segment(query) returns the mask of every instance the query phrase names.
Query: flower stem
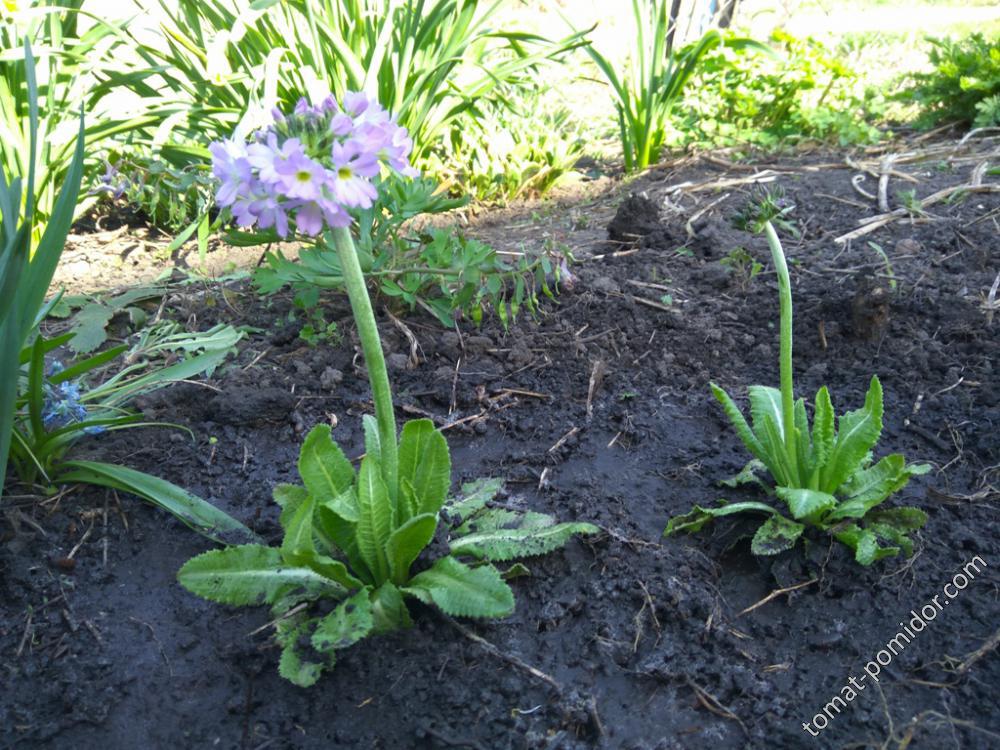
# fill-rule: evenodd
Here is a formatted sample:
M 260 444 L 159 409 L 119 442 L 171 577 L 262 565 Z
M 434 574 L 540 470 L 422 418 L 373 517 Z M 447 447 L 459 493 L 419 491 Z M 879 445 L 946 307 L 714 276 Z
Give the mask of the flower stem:
M 391 500 L 395 502 L 397 491 L 397 436 L 391 389 L 380 339 L 365 281 L 350 230 L 346 228 L 334 228 L 332 232 L 341 264 L 344 282 L 360 338 L 375 407 L 380 442 L 382 475 Z
M 796 474 L 798 465 L 794 421 L 794 399 L 792 361 L 792 300 L 789 273 L 784 253 L 779 239 L 770 221 L 764 227 L 778 279 L 779 287 L 780 322 L 780 351 L 779 358 L 783 429 L 785 446 L 790 466 Z

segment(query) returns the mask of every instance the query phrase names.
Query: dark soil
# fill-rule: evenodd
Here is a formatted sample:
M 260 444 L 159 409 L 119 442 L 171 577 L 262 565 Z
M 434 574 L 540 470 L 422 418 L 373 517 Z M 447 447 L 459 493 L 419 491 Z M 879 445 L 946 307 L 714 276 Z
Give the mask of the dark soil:
M 354 646 L 312 690 L 296 688 L 278 677 L 266 610 L 222 608 L 191 596 L 174 581 L 179 565 L 210 545 L 171 518 L 130 497 L 82 489 L 43 505 L 10 486 L 0 554 L 0 748 L 550 748 L 1000 748 L 999 631 L 1000 339 L 981 306 L 1000 264 L 996 193 L 933 206 L 933 222 L 898 221 L 843 248 L 832 240 L 878 210 L 856 207 L 848 169 L 797 169 L 779 177 L 803 236 L 786 244 L 792 262 L 797 390 L 808 396 L 827 383 L 840 412 L 859 406 L 872 373 L 885 386 L 885 427 L 879 449 L 935 465 L 890 502 L 920 506 L 930 515 L 912 556 L 860 568 L 844 548 L 819 537 L 779 557 L 758 560 L 749 554 L 750 519 L 721 521 L 692 537 L 661 539 L 668 517 L 722 496 L 716 482 L 737 472 L 748 458 L 707 389 L 711 379 L 742 400 L 748 384 L 777 384 L 777 297 L 765 242 L 732 228 L 730 218 L 747 200 L 745 184 L 685 229 L 687 218 L 722 194 L 701 192 L 663 202 L 668 185 L 723 176 L 716 166 L 698 163 L 650 175 L 593 205 L 554 207 L 535 222 L 482 224 L 477 231 L 496 242 L 555 238 L 575 251 L 577 280 L 535 320 L 523 318 L 506 333 L 496 324 L 445 332 L 427 315 L 403 317 L 421 345 L 413 367 L 406 338 L 386 315 L 380 321 L 401 416 L 432 415 L 443 424 L 466 419 L 447 431 L 458 481 L 497 474 L 532 508 L 600 524 L 608 532 L 527 563 L 532 575 L 514 580 L 518 611 L 504 622 L 463 624 L 512 660 L 486 650 L 431 610 L 414 607 L 415 628 Z M 277 482 L 292 481 L 300 438 L 317 422 L 336 421 L 335 437 L 351 456 L 362 452 L 361 415 L 371 409 L 348 308 L 334 296 L 325 311 L 345 335 L 342 345 L 308 348 L 287 325 L 288 299 L 260 300 L 244 286 L 223 295 L 212 287 L 171 300 L 173 315 L 207 325 L 219 318 L 271 331 L 250 336 L 236 361 L 207 387 L 180 385 L 141 402 L 148 417 L 189 425 L 197 437 L 157 428 L 89 439 L 78 452 L 157 473 L 215 502 L 276 543 L 279 531 L 270 492 Z M 988 565 L 816 738 L 803 729 L 918 611 L 977 554 Z M 915 168 L 920 195 L 965 180 L 964 173 Z M 719 262 L 740 246 L 765 267 L 751 280 Z M 626 203 L 607 242 L 607 220 L 630 191 L 650 198 Z M 814 580 L 745 614 L 740 613 L 775 590 Z M 891 260 L 891 282 L 882 260 L 866 241 L 878 242 Z M 522 668 L 526 664 L 552 677 L 559 690 Z M 745 489 L 725 496 L 749 500 Z

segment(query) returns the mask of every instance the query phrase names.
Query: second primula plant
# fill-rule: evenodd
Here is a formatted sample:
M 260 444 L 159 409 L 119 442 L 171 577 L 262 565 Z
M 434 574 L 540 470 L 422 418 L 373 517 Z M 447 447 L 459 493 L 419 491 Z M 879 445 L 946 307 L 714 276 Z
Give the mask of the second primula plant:
M 452 467 L 446 440 L 429 419 L 410 421 L 397 436 L 391 392 L 377 327 L 350 229 L 355 210 L 370 208 L 378 194 L 379 176 L 389 169 L 404 177 L 416 174 L 407 161 L 413 141 L 383 108 L 362 94 L 347 94 L 341 107 L 331 96 L 316 106 L 302 100 L 290 116 L 274 112 L 274 123 L 247 142 L 233 140 L 212 144 L 213 166 L 218 181 L 217 203 L 230 209 L 237 225 L 271 231 L 282 238 L 302 234 L 335 247 L 364 353 L 376 414 L 364 417 L 366 452 L 357 472 L 332 437 L 328 425 L 315 426 L 302 445 L 297 468 L 303 485 L 280 485 L 273 490 L 285 536 L 281 546 L 243 545 L 207 552 L 188 561 L 177 575 L 181 584 L 194 593 L 217 602 L 236 605 L 270 604 L 276 620 L 281 675 L 301 686 L 312 685 L 335 660 L 335 653 L 368 636 L 408 626 L 411 620 L 405 599 L 415 599 L 455 616 L 483 618 L 504 617 L 514 611 L 514 595 L 493 562 L 552 551 L 577 533 L 595 533 L 597 527 L 583 523 L 558 524 L 545 514 L 489 506 L 502 483 L 486 479 L 464 487 L 460 498 L 448 501 Z M 420 556 L 436 537 L 443 539 L 447 550 L 433 562 Z M 444 517 L 451 526 L 438 533 Z
M 754 460 L 729 485 L 758 482 L 780 503 L 722 501 L 718 507 L 695 506 L 691 512 L 670 519 L 664 534 L 698 531 L 714 518 L 749 511 L 767 516 L 755 533 L 750 547 L 755 555 L 774 555 L 792 548 L 808 527 L 828 535 L 852 549 L 856 561 L 863 565 L 900 553 L 911 554 L 914 546 L 908 535 L 922 527 L 928 518 L 922 510 L 912 507 L 879 508 L 893 494 L 905 487 L 912 476 L 926 473 L 930 466 L 907 464 L 902 454 L 890 454 L 875 462 L 872 454 L 882 432 L 883 394 L 879 378 L 872 377 L 863 407 L 837 417 L 827 387 L 820 388 L 815 398 L 811 427 L 804 398 L 795 399 L 792 372 L 792 300 L 789 274 L 782 246 L 774 228 L 791 208 L 768 194 L 742 220 L 752 230 L 766 233 L 778 279 L 780 314 L 780 389 L 757 385 L 749 387 L 751 422 L 747 421 L 731 397 L 715 383 L 710 388 Z M 764 469 L 773 481 L 769 486 L 755 477 L 754 471 Z M 790 519 L 778 509 L 786 505 Z

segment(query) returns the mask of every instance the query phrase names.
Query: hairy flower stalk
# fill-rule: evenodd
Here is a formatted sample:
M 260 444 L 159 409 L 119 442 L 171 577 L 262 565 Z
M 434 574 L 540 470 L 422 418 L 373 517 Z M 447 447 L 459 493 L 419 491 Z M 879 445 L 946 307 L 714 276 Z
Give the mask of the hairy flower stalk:
M 349 230 L 345 228 L 335 228 L 332 233 L 340 261 L 345 285 L 358 330 L 375 406 L 380 441 L 382 474 L 392 501 L 396 501 L 395 494 L 397 487 L 397 437 L 391 389 L 382 348 L 369 296 L 355 246 Z
M 794 400 L 792 358 L 793 341 L 792 320 L 792 301 L 789 272 L 781 244 L 776 232 L 770 221 L 766 221 L 764 227 L 777 274 L 779 287 L 780 331 L 780 346 L 779 363 L 784 441 L 790 467 L 794 470 L 797 465 L 794 417 Z
M 371 386 L 380 441 L 382 476 L 394 503 L 397 491 L 397 436 L 390 384 L 375 319 L 350 227 L 354 221 L 352 211 L 370 208 L 378 195 L 376 179 L 387 169 L 409 178 L 418 174 L 408 162 L 413 143 L 406 129 L 398 125 L 387 111 L 362 93 L 351 92 L 339 103 L 330 95 L 317 105 L 301 99 L 290 115 L 275 111 L 273 124 L 253 135 L 250 143 L 232 139 L 211 144 L 213 172 L 220 183 L 215 197 L 220 206 L 229 208 L 238 225 L 272 231 L 282 238 L 303 234 L 317 244 L 333 243 L 340 260 L 343 278 L 358 329 Z

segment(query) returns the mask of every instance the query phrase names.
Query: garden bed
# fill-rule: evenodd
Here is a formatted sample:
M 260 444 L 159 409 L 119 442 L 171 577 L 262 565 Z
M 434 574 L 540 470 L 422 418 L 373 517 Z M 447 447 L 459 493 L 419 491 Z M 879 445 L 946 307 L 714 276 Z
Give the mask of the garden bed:
M 929 206 L 930 220 L 898 219 L 847 244 L 833 241 L 880 211 L 853 188 L 841 154 L 817 154 L 752 168 L 689 158 L 580 206 L 565 203 L 478 222 L 473 231 L 507 249 L 548 238 L 574 251 L 573 282 L 535 319 L 524 316 L 506 332 L 495 322 L 447 330 L 420 313 L 394 320 L 376 304 L 398 403 L 409 416 L 430 416 L 446 429 L 458 477 L 503 476 L 510 502 L 602 526 L 607 531 L 526 563 L 531 575 L 514 579 L 517 613 L 496 623 L 451 622 L 428 608 L 414 607 L 416 627 L 343 651 L 334 670 L 312 689 L 298 689 L 278 677 L 266 610 L 229 609 L 195 598 L 174 582 L 180 564 L 210 545 L 168 516 L 129 497 L 98 490 L 72 492 L 41 504 L 10 489 L 0 554 L 0 719 L 2 748 L 626 748 L 991 747 L 1000 743 L 998 634 L 1000 435 L 1000 322 L 989 319 L 987 294 L 1000 266 L 999 194 L 987 192 Z M 750 490 L 721 490 L 716 483 L 740 471 L 748 457 L 707 388 L 711 379 L 742 399 L 747 384 L 777 384 L 777 299 L 765 241 L 732 228 L 731 217 L 746 202 L 750 177 L 768 167 L 793 203 L 802 238 L 785 244 L 792 265 L 797 390 L 808 395 L 826 383 L 839 410 L 858 407 L 873 373 L 885 387 L 885 427 L 879 449 L 935 465 L 890 502 L 917 505 L 930 515 L 912 556 L 859 567 L 841 545 L 818 542 L 771 559 L 749 555 L 749 520 L 720 520 L 693 537 L 660 538 L 668 517 L 720 498 L 751 499 Z M 360 417 L 371 410 L 347 302 L 333 295 L 324 311 L 346 336 L 342 345 L 309 348 L 285 322 L 291 300 L 278 296 L 270 307 L 240 284 L 186 289 L 174 295 L 167 310 L 177 319 L 255 325 L 236 362 L 205 385 L 181 384 L 140 403 L 148 418 L 183 424 L 195 433 L 153 428 L 88 439 L 79 453 L 151 471 L 208 498 L 274 543 L 281 537 L 270 489 L 293 479 L 299 442 L 315 423 L 335 422 L 334 436 L 351 457 L 364 451 Z M 815 738 L 804 727 L 931 598 L 978 554 L 987 565 Z M 950 156 L 904 167 L 921 196 L 968 182 L 974 165 Z M 739 246 L 765 269 L 753 279 L 720 262 Z M 803 585 L 748 611 L 769 592 Z

